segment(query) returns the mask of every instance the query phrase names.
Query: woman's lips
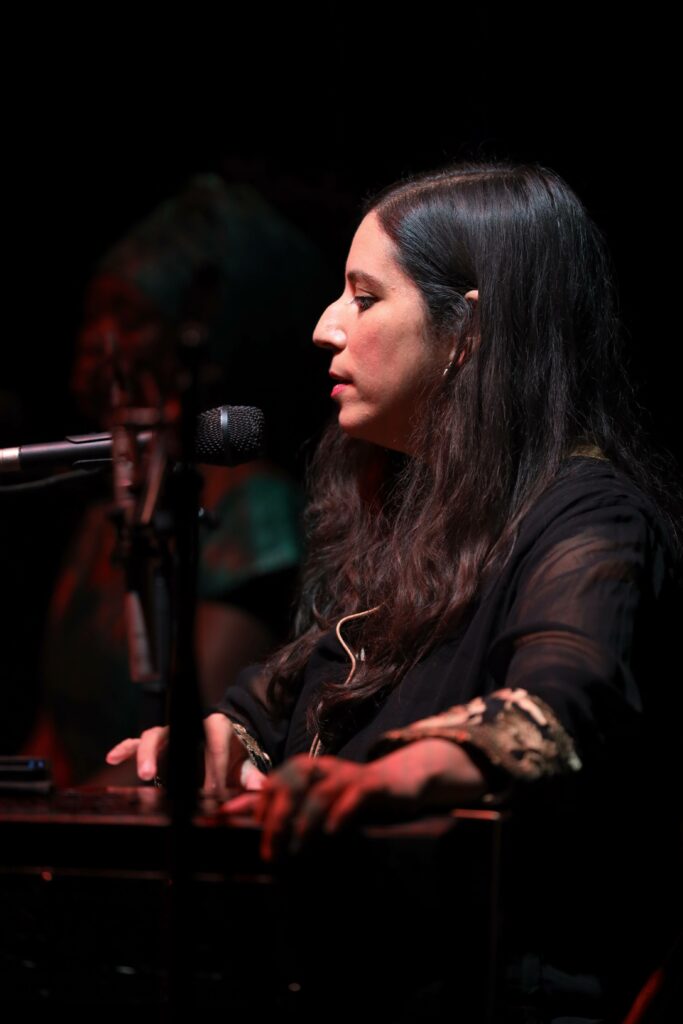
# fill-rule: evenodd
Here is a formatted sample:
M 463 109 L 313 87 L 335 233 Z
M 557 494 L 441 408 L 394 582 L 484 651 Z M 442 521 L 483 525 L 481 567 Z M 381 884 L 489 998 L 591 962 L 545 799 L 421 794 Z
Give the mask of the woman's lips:
M 333 387 L 331 393 L 331 397 L 334 397 L 338 395 L 353 382 L 348 378 L 344 378 L 334 373 L 329 373 L 333 381 Z

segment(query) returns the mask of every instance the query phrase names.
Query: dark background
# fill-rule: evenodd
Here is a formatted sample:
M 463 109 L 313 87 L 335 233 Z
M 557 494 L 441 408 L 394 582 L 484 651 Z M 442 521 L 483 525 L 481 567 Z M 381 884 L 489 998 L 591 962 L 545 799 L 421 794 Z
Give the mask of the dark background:
M 606 235 L 616 264 L 624 322 L 654 432 L 679 459 L 677 348 L 674 326 L 681 291 L 676 275 L 677 166 L 674 157 L 677 117 L 669 78 L 668 27 L 656 18 L 611 20 L 587 8 L 520 9 L 504 14 L 485 4 L 443 12 L 424 4 L 400 18 L 394 13 L 370 15 L 364 9 L 333 3 L 312 13 L 236 15 L 228 9 L 141 25 L 124 23 L 112 8 L 99 11 L 97 21 L 68 24 L 63 15 L 43 15 L 40 26 L 24 24 L 8 40 L 20 57 L 7 94 L 3 127 L 6 271 L 0 390 L 13 396 L 12 412 L 0 420 L 0 445 L 55 439 L 84 426 L 68 394 L 67 381 L 85 285 L 100 254 L 155 205 L 178 190 L 192 173 L 211 170 L 253 182 L 319 243 L 342 289 L 345 257 L 363 193 L 401 175 L 461 157 L 506 157 L 535 160 L 556 169 L 575 188 Z M 14 610 L 5 627 L 11 646 L 3 674 L 12 700 L 29 710 L 40 688 L 38 662 L 42 617 L 57 566 L 84 497 L 0 497 L 0 552 L 3 557 L 3 598 Z M 31 711 L 18 711 L 13 735 L 25 731 Z
M 361 195 L 403 174 L 460 157 L 508 157 L 537 160 L 559 171 L 577 191 L 606 234 L 617 264 L 624 324 L 633 340 L 640 373 L 663 431 L 674 444 L 675 426 L 669 412 L 677 393 L 670 317 L 679 300 L 668 258 L 676 213 L 676 110 L 670 86 L 665 24 L 644 19 L 613 21 L 589 9 L 556 7 L 553 23 L 524 10 L 503 14 L 480 4 L 472 11 L 437 15 L 426 5 L 405 20 L 374 18 L 333 3 L 311 23 L 263 15 L 224 24 L 200 17 L 152 26 L 78 26 L 87 33 L 82 47 L 64 42 L 64 26 L 44 26 L 7 106 L 3 129 L 5 193 L 6 315 L 0 388 L 17 392 L 22 401 L 22 440 L 47 439 L 77 425 L 65 390 L 74 334 L 79 322 L 84 287 L 97 257 L 158 202 L 177 191 L 192 173 L 209 169 L 252 179 L 322 244 L 340 281 Z

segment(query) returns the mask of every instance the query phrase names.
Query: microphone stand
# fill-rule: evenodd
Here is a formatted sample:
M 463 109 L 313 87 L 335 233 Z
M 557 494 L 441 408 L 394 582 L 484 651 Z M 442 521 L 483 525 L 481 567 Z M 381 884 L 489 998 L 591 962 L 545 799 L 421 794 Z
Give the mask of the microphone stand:
M 197 805 L 203 745 L 202 713 L 195 656 L 195 626 L 197 593 L 199 497 L 202 479 L 193 464 L 197 411 L 197 384 L 204 334 L 199 325 L 185 324 L 179 331 L 178 399 L 168 404 L 161 415 L 157 410 L 125 408 L 115 379 L 112 402 L 118 417 L 112 436 L 115 499 L 121 552 L 126 571 L 130 670 L 133 680 L 145 686 L 148 713 L 158 723 L 163 699 L 166 695 L 169 735 L 165 797 L 170 819 L 167 852 L 169 880 L 169 903 L 167 1008 L 169 1021 L 185 1023 L 193 1004 L 191 957 L 194 949 L 193 901 L 191 895 L 193 818 Z M 152 429 L 141 458 L 137 438 L 139 429 Z M 147 631 L 146 622 L 151 620 L 153 631 Z
M 185 385 L 181 390 L 179 445 L 178 460 L 169 480 L 170 506 L 176 542 L 174 601 L 175 619 L 172 635 L 172 652 L 168 706 L 168 717 L 170 730 L 167 775 L 167 790 L 173 819 L 177 822 L 190 820 L 197 806 L 197 775 L 201 765 L 203 729 L 195 651 L 195 627 L 197 595 L 199 501 L 202 479 L 193 463 L 197 408 L 197 381 L 202 339 L 201 331 L 192 324 L 181 329 L 182 378 Z
M 168 699 L 169 742 L 167 776 L 167 797 L 170 816 L 169 846 L 170 900 L 170 945 L 168 989 L 168 1017 L 171 1022 L 186 1022 L 194 1003 L 192 987 L 195 926 L 192 895 L 192 828 L 198 797 L 198 774 L 201 770 L 203 747 L 203 728 L 195 650 L 195 627 L 197 596 L 199 501 L 202 479 L 193 464 L 197 412 L 197 380 L 203 340 L 202 329 L 189 323 L 180 330 L 181 373 L 178 462 L 169 479 L 169 502 L 176 541 L 171 665 Z
M 144 689 L 141 729 L 161 724 L 166 719 L 165 703 L 169 687 L 171 645 L 173 563 L 172 544 L 174 525 L 170 511 L 160 502 L 168 460 L 168 421 L 162 412 L 148 408 L 119 407 L 116 386 L 114 392 L 115 425 L 111 437 L 114 490 L 114 510 L 110 516 L 117 529 L 118 542 L 115 560 L 122 564 L 125 578 L 125 616 L 130 680 Z M 144 453 L 141 446 L 140 427 L 145 427 Z

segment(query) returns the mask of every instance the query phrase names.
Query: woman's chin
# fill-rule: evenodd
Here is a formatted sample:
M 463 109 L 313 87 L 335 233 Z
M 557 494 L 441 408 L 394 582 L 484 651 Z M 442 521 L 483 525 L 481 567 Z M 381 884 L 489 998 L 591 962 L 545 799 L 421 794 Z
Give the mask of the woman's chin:
M 354 439 L 365 441 L 372 443 L 379 443 L 376 439 L 376 433 L 365 424 L 359 423 L 355 420 L 345 419 L 342 412 L 338 419 L 340 429 L 348 436 Z
M 384 449 L 409 454 L 409 445 L 405 440 L 387 432 L 372 428 L 370 425 L 344 422 L 340 416 L 338 421 L 341 429 L 348 437 L 368 443 Z

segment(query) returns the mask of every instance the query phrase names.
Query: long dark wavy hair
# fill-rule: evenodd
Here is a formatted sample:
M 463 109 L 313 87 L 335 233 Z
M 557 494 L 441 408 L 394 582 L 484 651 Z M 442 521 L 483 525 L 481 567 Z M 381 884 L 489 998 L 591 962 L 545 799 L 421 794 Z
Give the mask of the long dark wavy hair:
M 642 415 L 627 370 L 608 254 L 601 235 L 575 194 L 557 174 L 541 166 L 506 163 L 456 164 L 398 181 L 365 200 L 361 215 L 374 211 L 395 247 L 396 262 L 422 292 L 429 336 L 437 343 L 452 338 L 467 357 L 458 368 L 457 359 L 426 399 L 407 457 L 344 435 L 335 423 L 326 431 L 310 466 L 310 498 L 306 520 L 309 550 L 303 573 L 293 640 L 267 662 L 269 700 L 279 712 L 291 706 L 301 685 L 302 672 L 316 642 L 341 616 L 373 608 L 378 611 L 355 620 L 353 644 L 368 653 L 347 685 L 329 680 L 308 712 L 308 725 L 331 753 L 435 643 L 465 627 L 487 577 L 510 553 L 522 517 L 556 476 L 564 459 L 579 446 L 594 446 L 649 494 L 667 517 L 680 552 L 678 493 L 670 483 L 671 459 L 650 449 L 641 427 Z M 464 299 L 466 292 L 479 289 L 478 305 Z

